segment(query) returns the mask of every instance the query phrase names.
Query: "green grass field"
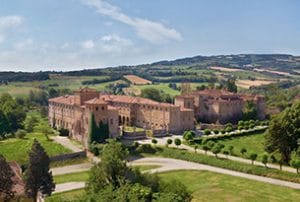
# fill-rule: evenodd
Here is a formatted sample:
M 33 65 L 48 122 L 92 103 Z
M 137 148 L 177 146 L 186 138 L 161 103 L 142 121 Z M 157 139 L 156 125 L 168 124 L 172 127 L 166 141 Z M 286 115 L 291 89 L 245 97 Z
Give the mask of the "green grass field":
M 28 158 L 28 154 L 31 148 L 34 139 L 37 139 L 41 144 L 44 148 L 48 155 L 51 156 L 67 153 L 71 152 L 70 150 L 57 143 L 53 141 L 48 141 L 44 135 L 40 133 L 32 133 L 27 135 L 24 139 L 12 138 L 7 139 L 2 141 L 0 141 L 0 153 L 6 157 L 8 161 L 16 161 L 21 164 L 22 164 L 26 163 Z
M 300 191 L 287 188 L 241 178 L 225 175 L 215 173 L 206 171 L 176 171 L 172 172 L 167 172 L 158 175 L 164 180 L 170 180 L 175 179 L 180 181 L 187 186 L 187 189 L 191 192 L 193 197 L 193 201 L 298 201 L 300 196 Z
M 74 190 L 66 192 L 55 194 L 49 197 L 47 197 L 45 201 L 48 202 L 59 202 L 66 201 L 71 202 L 73 200 L 80 199 L 80 198 L 84 193 L 85 195 L 85 190 L 83 189 L 77 189 L 79 190 Z
M 87 181 L 89 178 L 89 171 L 85 171 L 83 172 L 73 173 L 61 175 L 54 176 L 54 179 L 55 183 L 60 184 L 58 183 L 74 182 Z M 134 166 L 132 167 L 137 168 L 141 170 L 141 171 L 145 171 L 153 169 L 158 168 L 161 166 L 159 165 L 141 165 L 139 166 Z
M 225 147 L 232 146 L 234 147 L 233 152 L 234 155 L 242 157 L 242 155 L 239 151 L 243 148 L 247 148 L 247 152 L 244 157 L 247 157 L 249 154 L 254 153 L 261 155 L 265 152 L 264 149 L 264 132 L 260 132 L 260 133 L 252 135 L 247 136 L 235 137 L 222 140 L 216 140 L 216 142 L 220 143 L 225 145 Z M 258 160 L 260 157 L 259 155 Z
M 205 171 L 173 171 L 158 174 L 161 179 L 166 181 L 170 181 L 174 179 L 181 181 L 187 188 L 191 192 L 193 197 L 193 201 L 298 201 L 300 195 L 300 191 L 270 184 L 241 178 Z M 48 202 L 60 201 L 63 199 L 73 200 L 86 193 L 83 189 L 67 192 L 53 195 L 45 200 Z M 67 178 L 72 179 L 71 175 Z
M 87 181 L 89 178 L 90 171 L 83 171 L 85 172 L 73 173 L 62 175 L 54 176 L 54 180 L 56 184 L 64 183 L 69 182 L 78 182 Z

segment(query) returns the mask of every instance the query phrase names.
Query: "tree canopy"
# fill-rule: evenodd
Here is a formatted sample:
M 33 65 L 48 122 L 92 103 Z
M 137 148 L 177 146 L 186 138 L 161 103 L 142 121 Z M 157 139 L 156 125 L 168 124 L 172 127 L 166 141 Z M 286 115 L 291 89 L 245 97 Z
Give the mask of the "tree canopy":
M 190 201 L 191 197 L 185 186 L 178 181 L 174 181 L 170 183 L 163 182 L 154 174 L 142 174 L 139 170 L 128 167 L 126 162 L 128 155 L 128 150 L 120 143 L 115 140 L 108 140 L 108 143 L 104 146 L 101 158 L 101 162 L 92 168 L 89 181 L 88 181 L 86 189 L 87 193 L 85 197 L 78 201 L 167 201 L 165 202 L 172 201 Z
M 38 192 L 40 192 L 44 195 L 50 196 L 53 191 L 54 191 L 55 187 L 55 185 L 53 181 L 52 173 L 49 166 L 50 164 L 50 160 L 47 154 L 44 150 L 44 149 L 37 140 L 34 140 L 31 151 L 30 150 L 29 157 L 29 164 L 24 176 L 25 182 L 25 189 L 26 195 L 32 198 L 32 199 L 36 199 Z
M 279 152 L 283 161 L 287 163 L 289 162 L 291 153 L 299 148 L 298 141 L 300 137 L 300 102 L 293 104 L 293 107 L 288 108 L 279 114 L 273 117 L 270 123 L 268 131 L 265 136 L 265 147 L 266 151 L 271 152 Z
M 16 101 L 11 95 L 7 94 L 3 94 L 0 98 L 0 137 L 6 135 L 4 134 L 12 133 L 16 132 L 19 128 L 23 128 L 23 121 L 25 120 L 26 114 L 24 109 L 22 105 L 18 105 Z
M 14 174 L 9 164 L 6 160 L 4 156 L 0 154 L 0 200 L 5 202 L 8 201 L 13 198 L 15 193 L 14 193 L 13 189 L 14 183 L 12 179 L 12 178 L 14 175 Z

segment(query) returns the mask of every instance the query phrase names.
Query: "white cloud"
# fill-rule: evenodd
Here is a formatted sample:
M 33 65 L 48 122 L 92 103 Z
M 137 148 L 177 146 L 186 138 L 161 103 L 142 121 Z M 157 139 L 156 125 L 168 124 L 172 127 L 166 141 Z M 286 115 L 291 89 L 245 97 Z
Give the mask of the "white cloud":
M 21 50 L 28 49 L 32 48 L 33 44 L 33 40 L 30 38 L 25 39 L 24 41 L 20 41 L 20 42 L 14 44 L 14 48 L 18 50 Z
M 137 34 L 142 38 L 153 43 L 159 43 L 171 40 L 175 40 L 178 41 L 182 40 L 181 34 L 176 30 L 172 28 L 167 27 L 160 22 L 151 21 L 147 19 L 138 18 L 129 16 L 123 13 L 119 8 L 112 5 L 102 0 L 82 0 L 83 3 L 97 9 L 95 10 L 102 15 L 107 16 L 113 19 L 128 25 L 134 28 Z
M 85 41 L 81 43 L 81 47 L 85 49 L 90 49 L 94 48 L 95 44 L 94 44 L 93 40 L 89 40 Z
M 17 27 L 23 23 L 23 18 L 20 16 L 0 16 L 0 43 L 2 43 L 5 39 L 8 31 L 16 27 Z
M 13 27 L 19 26 L 23 22 L 23 18 L 20 16 L 3 16 L 1 17 L 0 15 L 0 30 Z

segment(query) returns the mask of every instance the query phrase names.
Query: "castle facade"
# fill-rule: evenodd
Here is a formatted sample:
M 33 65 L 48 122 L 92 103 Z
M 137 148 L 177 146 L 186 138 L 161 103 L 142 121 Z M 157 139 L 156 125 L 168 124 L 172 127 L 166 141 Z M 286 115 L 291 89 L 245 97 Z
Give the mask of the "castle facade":
M 204 90 L 200 91 L 192 92 L 187 94 L 181 95 L 175 97 L 175 105 L 181 106 L 193 110 L 195 115 L 196 120 L 206 123 L 218 123 L 223 124 L 231 122 L 236 122 L 241 119 L 242 119 L 244 106 L 248 102 L 252 104 L 255 108 L 257 113 L 257 117 L 256 118 L 261 120 L 265 118 L 265 100 L 263 96 L 259 95 L 239 94 L 226 91 L 222 90 Z
M 114 95 L 102 95 L 93 89 L 88 88 L 84 88 L 74 92 L 74 95 L 68 95 L 49 99 L 49 122 L 52 127 L 68 129 L 71 137 L 81 142 L 86 146 L 87 146 L 89 124 L 91 115 L 93 112 L 97 124 L 101 122 L 108 124 L 109 128 L 110 137 L 120 137 L 120 126 L 136 126 L 151 130 L 164 130 L 168 133 L 180 133 L 186 130 L 194 129 L 194 111 L 183 106 L 178 106 L 171 104 L 158 102 L 148 99 L 137 97 Z

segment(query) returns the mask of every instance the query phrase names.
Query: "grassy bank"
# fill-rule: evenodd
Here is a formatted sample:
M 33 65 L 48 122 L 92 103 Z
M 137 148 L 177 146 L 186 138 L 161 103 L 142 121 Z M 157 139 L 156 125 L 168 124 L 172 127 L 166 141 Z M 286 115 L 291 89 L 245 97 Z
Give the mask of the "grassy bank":
M 294 182 L 300 183 L 300 176 L 299 174 L 282 171 L 275 169 L 252 165 L 226 159 L 220 158 L 216 158 L 211 156 L 207 156 L 203 154 L 197 154 L 189 152 L 185 150 L 181 150 L 173 148 L 156 148 L 157 152 L 154 154 L 146 154 L 148 157 L 149 155 L 156 156 L 160 156 L 170 158 L 185 160 L 198 163 L 214 166 L 227 169 L 241 172 L 251 174 L 262 176 L 279 179 Z M 145 154 L 140 154 L 143 155 Z

